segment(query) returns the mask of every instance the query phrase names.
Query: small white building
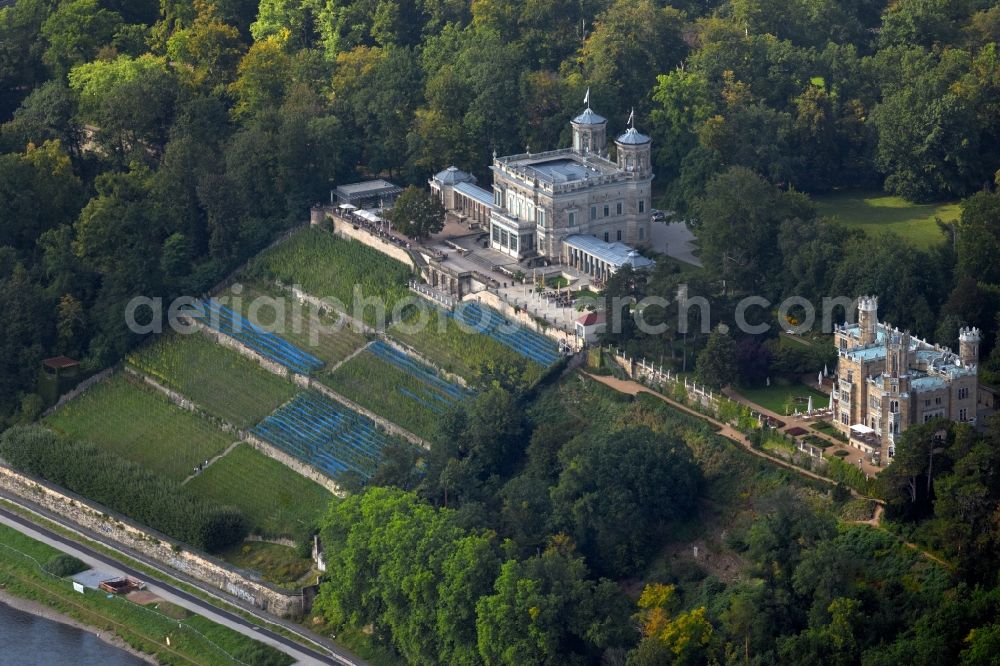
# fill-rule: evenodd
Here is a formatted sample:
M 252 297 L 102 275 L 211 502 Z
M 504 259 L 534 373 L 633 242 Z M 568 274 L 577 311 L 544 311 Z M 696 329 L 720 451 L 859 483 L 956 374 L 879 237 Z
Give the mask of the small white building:
M 576 337 L 586 344 L 591 344 L 597 341 L 598 335 L 604 332 L 606 324 L 606 318 L 605 314 L 602 310 L 601 312 L 588 312 L 578 318 L 575 323 Z

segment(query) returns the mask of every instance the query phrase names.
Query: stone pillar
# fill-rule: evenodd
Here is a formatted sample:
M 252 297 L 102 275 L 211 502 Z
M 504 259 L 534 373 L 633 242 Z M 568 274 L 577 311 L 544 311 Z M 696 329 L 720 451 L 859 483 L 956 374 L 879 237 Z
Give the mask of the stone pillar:
M 326 216 L 323 207 L 319 206 L 313 206 L 310 211 L 310 226 L 320 226 L 324 221 Z

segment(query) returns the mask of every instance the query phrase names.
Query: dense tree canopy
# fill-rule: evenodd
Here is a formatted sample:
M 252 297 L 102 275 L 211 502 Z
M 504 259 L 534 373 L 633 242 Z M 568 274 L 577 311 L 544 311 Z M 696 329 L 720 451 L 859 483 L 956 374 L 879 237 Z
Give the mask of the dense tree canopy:
M 950 345 L 960 324 L 983 328 L 983 378 L 1000 378 L 997 167 L 1000 156 L 1000 9 L 988 2 L 858 1 L 462 0 L 17 0 L 0 10 L 0 304 L 8 317 L 0 331 L 0 417 L 4 425 L 36 419 L 42 405 L 34 387 L 40 359 L 59 353 L 81 357 L 88 372 L 118 361 L 137 340 L 122 324 L 129 298 L 203 292 L 327 197 L 331 182 L 384 174 L 422 188 L 429 175 L 452 163 L 485 179 L 491 155 L 568 145 L 567 120 L 580 110 L 585 89 L 614 134 L 634 106 L 639 128 L 654 137 L 655 205 L 674 211 L 695 230 L 705 271 L 690 272 L 664 261 L 649 275 L 623 270 L 606 285 L 607 305 L 669 329 L 655 336 L 626 320 L 606 341 L 679 370 L 697 370 L 699 381 L 719 386 L 818 371 L 831 356 L 737 330 L 730 314 L 738 298 L 879 294 L 881 318 Z M 350 497 L 332 508 L 322 528 L 331 567 L 317 606 L 331 624 L 364 630 L 412 663 L 738 663 L 975 663 L 996 652 L 997 426 L 983 438 L 962 427 L 933 424 L 907 432 L 880 484 L 891 518 L 956 564 L 955 576 L 983 588 L 952 587 L 895 549 L 890 536 L 857 526 L 834 528 L 831 517 L 796 494 L 769 497 L 757 523 L 724 536 L 747 562 L 748 579 L 724 583 L 712 576 L 669 588 L 682 573 L 660 569 L 661 547 L 697 508 L 697 495 L 711 480 L 706 434 L 678 417 L 579 394 L 565 383 L 568 402 L 527 392 L 523 368 L 486 364 L 476 378 L 477 398 L 446 416 L 426 456 L 402 450 L 387 456 L 374 484 L 400 485 Z M 134 468 L 101 459 L 99 450 L 38 431 L 12 431 L 4 440 L 4 455 L 206 548 L 240 537 L 242 517 L 214 507 L 190 505 Z M 918 250 L 890 234 L 872 237 L 819 218 L 807 195 L 854 187 L 879 187 L 919 202 L 964 198 L 962 217 L 928 250 Z M 440 209 L 415 215 L 406 202 L 430 205 L 418 192 L 403 200 L 396 225 L 419 237 L 435 230 Z M 100 476 L 82 477 L 66 458 L 106 467 L 149 489 L 124 498 Z M 642 577 L 653 584 L 636 600 L 599 575 Z M 685 312 L 679 295 L 712 297 L 715 308 Z M 628 299 L 663 298 L 640 312 Z M 760 307 L 754 315 L 772 321 L 774 305 Z
M 584 90 L 615 133 L 634 106 L 639 128 L 654 137 L 655 196 L 696 228 L 712 283 L 691 286 L 693 293 L 761 291 L 765 294 L 886 291 L 885 303 L 916 303 L 911 314 L 892 308 L 892 321 L 945 341 L 945 328 L 934 321 L 951 292 L 955 255 L 911 252 L 888 238 L 866 245 L 833 225 L 821 224 L 790 188 L 809 193 L 876 184 L 918 200 L 964 197 L 993 188 L 1000 143 L 996 7 L 984 2 L 961 3 L 722 0 L 712 3 L 536 0 L 515 2 L 324 0 L 18 0 L 0 11 L 0 162 L 3 211 L 16 221 L 3 227 L 3 245 L 50 298 L 44 317 L 54 322 L 63 295 L 76 299 L 88 323 L 73 346 L 96 367 L 118 355 L 129 341 L 116 328 L 117 303 L 139 287 L 173 293 L 204 288 L 325 195 L 331 181 L 383 173 L 422 187 L 429 175 L 451 163 L 486 178 L 490 155 L 567 145 L 569 119 L 580 110 Z M 135 234 L 120 244 L 156 259 L 110 263 L 92 246 L 100 215 L 124 213 L 108 194 L 104 173 L 131 174 L 149 195 L 118 228 Z M 958 273 L 976 279 L 983 294 L 999 281 L 990 263 L 989 193 L 970 199 L 964 221 L 948 229 L 956 242 Z M 7 419 L 33 387 L 27 379 L 0 397 L 0 410 Z M 681 335 L 686 351 L 663 347 L 654 354 L 687 361 L 700 340 Z M 677 275 L 643 288 L 673 297 Z M 631 329 L 615 342 L 650 346 L 654 341 Z M 993 348 L 996 323 L 984 316 L 984 356 Z M 972 323 L 974 312 L 950 307 L 950 323 Z M 58 193 L 31 211 L 24 204 L 38 191 Z M 878 247 L 878 260 L 856 247 Z M 54 167 L 42 177 L 40 159 Z

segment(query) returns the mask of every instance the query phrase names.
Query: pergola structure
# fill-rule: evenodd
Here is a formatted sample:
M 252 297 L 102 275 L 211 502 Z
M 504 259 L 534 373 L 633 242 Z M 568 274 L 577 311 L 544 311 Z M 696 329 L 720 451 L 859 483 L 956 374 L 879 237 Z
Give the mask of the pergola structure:
M 372 208 L 389 208 L 404 189 L 382 178 L 366 181 L 337 186 L 331 193 L 331 204 L 335 196 L 340 205 L 349 204 L 359 209 Z

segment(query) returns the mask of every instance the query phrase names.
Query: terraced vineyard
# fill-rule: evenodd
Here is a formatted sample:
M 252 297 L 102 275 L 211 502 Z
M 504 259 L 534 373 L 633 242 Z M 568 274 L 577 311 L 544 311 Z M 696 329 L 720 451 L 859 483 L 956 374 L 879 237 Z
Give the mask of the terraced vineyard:
M 195 465 L 220 453 L 233 439 L 201 417 L 182 409 L 154 390 L 143 385 L 141 381 L 118 374 L 94 386 L 47 418 L 44 423 L 58 432 L 75 438 L 86 439 L 179 483 L 190 474 Z
M 221 346 L 201 334 L 178 335 L 174 334 L 165 336 L 129 356 L 128 361 L 132 366 L 190 399 L 210 413 L 240 428 L 245 428 L 255 424 L 293 396 L 298 391 L 292 383 L 265 370 L 256 363 L 235 351 Z
M 251 276 L 266 282 L 280 281 L 285 284 L 299 284 L 303 290 L 319 298 L 335 298 L 345 305 L 351 315 L 355 285 L 360 286 L 364 298 L 379 297 L 385 304 L 388 313 L 398 300 L 409 295 L 407 281 L 413 276 L 410 267 L 374 249 L 354 240 L 343 239 L 321 229 L 312 228 L 298 234 L 260 255 L 254 262 L 250 270 Z M 376 324 L 372 308 L 366 308 L 361 318 L 371 325 Z
M 320 380 L 339 393 L 421 437 L 430 438 L 434 433 L 441 415 L 455 403 L 470 395 L 469 391 L 438 376 L 434 369 L 416 361 L 383 341 L 376 341 L 330 375 L 321 376 Z
M 318 484 L 301 476 L 282 464 L 260 453 L 247 444 L 241 443 L 186 484 L 185 490 L 201 498 L 239 507 L 251 522 L 254 531 L 266 536 L 298 538 L 306 534 L 325 509 L 332 496 L 327 490 Z
M 488 336 L 544 367 L 551 366 L 559 359 L 558 347 L 553 340 L 524 326 L 511 323 L 494 310 L 474 301 L 462 303 L 452 314 L 456 320 L 478 332 Z
M 437 366 L 472 381 L 476 380 L 482 367 L 496 364 L 509 365 L 524 364 L 524 380 L 529 386 L 540 378 L 548 364 L 543 365 L 536 360 L 524 355 L 520 349 L 486 333 L 477 333 L 473 326 L 460 325 L 454 313 L 428 305 L 430 312 L 430 323 L 417 332 L 408 331 L 402 326 L 393 326 L 389 332 L 390 336 L 408 345 Z M 556 345 L 543 336 L 521 328 L 524 333 L 541 337 L 543 345 L 550 345 L 549 350 L 557 358 Z M 550 357 L 547 352 L 543 358 Z M 474 325 L 479 319 L 473 319 Z
M 367 478 L 373 473 L 381 450 L 389 442 L 389 437 L 370 419 L 327 399 L 314 391 L 300 394 L 269 416 L 252 431 L 260 437 L 280 449 L 310 464 L 334 478 L 347 471 L 353 471 Z
M 292 297 L 276 288 L 255 285 L 244 288 L 239 312 L 260 327 L 273 331 L 300 349 L 309 352 L 330 366 L 342 360 L 366 342 L 364 335 L 355 331 L 345 323 L 340 323 L 329 315 L 317 313 L 310 305 L 302 305 L 299 313 L 292 306 Z M 281 310 L 277 310 L 265 301 L 259 301 L 255 312 L 251 312 L 251 303 L 260 298 L 273 298 L 284 304 Z
M 190 311 L 193 317 L 212 328 L 237 340 L 263 357 L 300 374 L 309 374 L 322 367 L 323 363 L 320 359 L 296 347 L 282 337 L 266 331 L 254 325 L 240 314 L 212 299 L 202 303 L 198 309 Z

